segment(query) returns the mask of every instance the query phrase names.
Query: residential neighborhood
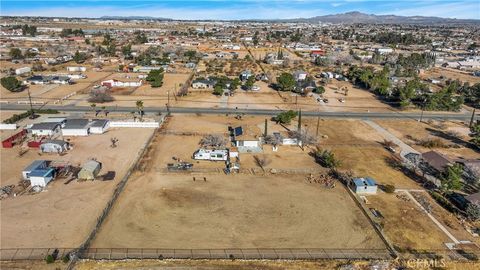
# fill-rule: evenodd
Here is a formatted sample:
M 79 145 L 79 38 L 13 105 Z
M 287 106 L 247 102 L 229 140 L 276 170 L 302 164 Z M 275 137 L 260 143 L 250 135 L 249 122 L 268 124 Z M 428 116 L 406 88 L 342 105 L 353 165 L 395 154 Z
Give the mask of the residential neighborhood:
M 38 9 L 8 0 L 0 12 L 0 136 L 2 141 L 0 180 L 0 268 L 11 269 L 423 269 L 480 269 L 480 20 L 466 11 L 480 8 L 480 3 L 453 1 L 448 5 L 443 1 L 410 2 L 412 9 L 393 1 L 360 1 L 331 3 L 323 1 L 268 1 L 264 3 L 215 1 L 148 3 L 93 1 L 49 4 L 37 3 Z M 455 5 L 454 14 L 436 13 Z M 421 14 L 412 7 L 425 8 L 433 13 Z M 137 15 L 129 10 L 142 9 Z

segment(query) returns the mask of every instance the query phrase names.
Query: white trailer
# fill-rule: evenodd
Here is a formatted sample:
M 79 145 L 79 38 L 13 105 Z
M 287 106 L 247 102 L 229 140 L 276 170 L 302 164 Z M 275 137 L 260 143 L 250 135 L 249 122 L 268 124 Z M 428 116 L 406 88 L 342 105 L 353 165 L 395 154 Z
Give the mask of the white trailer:
M 228 158 L 228 150 L 214 150 L 202 149 L 198 149 L 193 155 L 193 159 L 197 160 L 201 160 L 220 161 L 226 161 Z
M 15 69 L 15 73 L 16 75 L 20 75 L 31 72 L 31 67 L 21 67 L 23 68 L 19 68 Z

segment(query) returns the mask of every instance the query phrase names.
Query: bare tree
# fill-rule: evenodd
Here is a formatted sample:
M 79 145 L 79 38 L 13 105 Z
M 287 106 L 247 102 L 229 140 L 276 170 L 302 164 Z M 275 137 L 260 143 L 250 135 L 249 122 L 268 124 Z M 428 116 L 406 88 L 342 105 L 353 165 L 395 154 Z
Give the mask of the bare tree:
M 117 147 L 117 145 L 118 139 L 115 137 L 113 137 L 109 140 L 111 140 L 111 144 L 110 147 L 113 148 Z
M 315 144 L 317 143 L 317 139 L 315 136 L 309 135 L 307 131 L 290 131 L 289 134 L 289 136 L 296 139 L 300 142 L 301 140 L 302 144 L 303 145 L 310 145 Z
M 283 138 L 280 134 L 280 136 L 267 135 L 268 136 L 265 136 L 264 140 L 266 144 L 273 145 L 275 147 L 283 142 Z
M 264 155 L 260 156 L 255 155 L 254 158 L 256 164 L 264 171 L 266 170 L 263 168 L 272 162 Z
M 226 146 L 227 142 L 226 138 L 221 135 L 216 135 L 210 134 L 205 136 L 200 140 L 199 144 L 203 147 L 222 147 Z

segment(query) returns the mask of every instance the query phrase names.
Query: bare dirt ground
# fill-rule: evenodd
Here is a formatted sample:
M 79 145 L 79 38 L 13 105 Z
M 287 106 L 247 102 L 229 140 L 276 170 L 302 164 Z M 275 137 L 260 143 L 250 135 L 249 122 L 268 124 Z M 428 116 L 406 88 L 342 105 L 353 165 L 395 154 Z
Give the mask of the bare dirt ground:
M 390 241 L 392 241 L 394 245 L 400 249 L 428 250 L 435 249 L 445 249 L 444 243 L 452 242 L 412 201 L 404 201 L 396 197 L 396 194 L 384 194 L 373 196 L 369 196 L 367 200 L 371 203 L 368 206 L 379 210 L 385 218 L 381 220 L 385 232 Z
M 427 71 L 422 74 L 421 73 L 421 78 L 427 79 L 434 78 L 439 78 L 440 76 L 444 76 L 445 78 L 454 80 L 458 79 L 463 82 L 468 82 L 471 84 L 480 83 L 480 78 L 478 77 L 473 76 L 462 71 L 446 68 L 434 68 L 432 69 Z
M 167 175 L 148 172 L 144 174 L 137 174 L 130 179 L 126 189 L 94 242 L 92 247 L 118 247 L 211 248 L 284 247 L 304 247 L 383 248 L 382 243 L 342 186 L 329 191 L 316 184 L 306 184 L 302 176 L 283 177 L 279 176 L 267 177 L 244 175 L 227 176 L 221 175 L 207 175 L 207 181 L 192 181 L 192 176 L 182 175 Z
M 170 248 L 281 247 L 315 247 L 384 248 L 380 240 L 342 186 L 338 186 L 329 190 L 318 184 L 308 183 L 305 179 L 305 175 L 261 175 L 241 174 L 227 176 L 223 174 L 212 173 L 196 175 L 198 181 L 193 181 L 192 175 L 162 173 L 157 169 L 164 167 L 166 162 L 172 162 L 172 155 L 186 160 L 198 147 L 199 136 L 184 137 L 160 134 L 156 139 L 152 148 L 147 157 L 149 164 L 144 172 L 136 172 L 129 181 L 126 188 L 94 242 L 92 247 L 135 247 L 139 248 L 156 247 Z M 225 133 L 227 123 L 234 125 L 241 121 L 245 125 L 263 125 L 263 118 L 247 117 L 244 120 L 215 116 L 188 116 L 173 116 L 166 125 L 166 130 L 179 132 L 202 131 L 206 123 L 211 123 L 208 133 Z M 317 166 L 307 154 L 298 148 L 287 149 L 283 147 L 276 153 L 278 161 L 272 162 L 272 166 L 287 166 L 292 163 L 291 167 L 308 167 Z M 224 166 L 208 161 L 197 166 Z M 242 162 L 253 163 L 246 158 L 249 154 L 243 154 Z M 292 156 L 296 158 L 284 159 L 285 156 Z M 270 124 L 270 130 L 277 128 Z
M 464 143 L 469 140 L 468 134 L 469 132 L 467 126 L 459 122 L 455 122 L 451 121 L 445 122 L 432 121 L 426 122 L 420 122 L 413 120 L 376 120 L 377 123 L 403 141 L 421 153 L 434 150 L 453 158 L 477 159 L 479 155 L 478 152 L 470 148 L 464 146 Z M 438 139 L 447 146 L 458 145 L 455 147 L 447 147 L 427 148 L 417 144 L 415 140 L 420 141 L 429 139 Z
M 74 145 L 74 149 L 64 156 L 46 154 L 39 156 L 36 151 L 32 149 L 21 157 L 17 157 L 18 148 L 8 149 L 1 149 L 1 186 L 9 184 L 16 184 L 20 179 L 22 170 L 34 160 L 40 159 L 68 161 L 75 165 L 83 164 L 89 158 L 95 158 L 104 164 L 100 175 L 113 170 L 116 174 L 114 180 L 110 181 L 79 182 L 73 181 L 66 185 L 64 183 L 67 179 L 57 179 L 50 183 L 44 191 L 33 195 L 22 195 L 5 199 L 0 202 L 1 211 L 0 216 L 1 248 L 42 247 L 76 247 L 85 239 L 114 189 L 117 183 L 124 175 L 152 131 L 148 129 L 132 129 L 111 130 L 102 135 L 94 135 L 87 137 L 72 138 L 71 141 Z M 120 146 L 114 149 L 110 148 L 110 137 L 118 137 Z
M 153 88 L 147 83 L 139 87 L 132 95 L 147 96 L 167 96 L 167 91 L 169 91 L 172 96 L 176 87 L 176 91 L 180 90 L 180 85 L 183 85 L 189 77 L 189 73 L 165 73 L 162 86 L 158 88 Z

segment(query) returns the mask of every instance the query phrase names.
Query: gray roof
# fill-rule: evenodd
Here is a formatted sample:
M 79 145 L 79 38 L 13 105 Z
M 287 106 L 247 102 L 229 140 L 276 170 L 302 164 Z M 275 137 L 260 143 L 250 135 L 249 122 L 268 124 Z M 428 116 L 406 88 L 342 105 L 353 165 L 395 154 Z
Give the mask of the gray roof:
M 98 167 L 101 167 L 101 163 L 94 160 L 89 160 L 82 166 L 82 170 L 85 170 L 91 172 L 95 171 Z
M 57 126 L 61 126 L 60 125 L 59 123 L 51 122 L 43 122 L 41 123 L 36 123 L 32 125 L 30 129 L 33 130 L 54 130 Z
M 94 127 L 104 127 L 109 121 L 110 120 L 102 119 L 95 119 L 97 120 L 93 120 L 93 123 L 89 126 Z
M 62 146 L 63 146 L 69 143 L 65 142 L 67 141 L 59 140 L 46 140 L 42 142 L 42 146 L 44 144 L 50 143 L 52 144 L 56 144 Z
M 87 119 L 68 119 L 66 122 L 65 127 L 64 125 L 63 129 L 82 129 L 87 127 L 89 123 L 89 120 Z
M 36 160 L 34 161 L 33 161 L 30 165 L 26 167 L 23 171 L 32 171 L 40 167 L 46 167 L 46 166 L 47 161 L 45 160 Z

